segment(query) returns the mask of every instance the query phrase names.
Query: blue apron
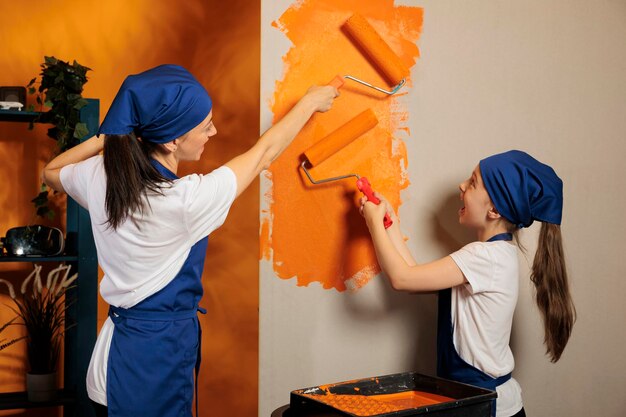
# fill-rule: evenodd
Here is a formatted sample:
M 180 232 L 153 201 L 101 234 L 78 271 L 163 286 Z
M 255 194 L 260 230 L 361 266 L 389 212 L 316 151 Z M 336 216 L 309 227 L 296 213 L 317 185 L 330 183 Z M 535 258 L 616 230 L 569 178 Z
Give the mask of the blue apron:
M 451 288 L 439 291 L 438 302 L 438 323 L 437 346 L 437 376 L 445 378 L 495 391 L 496 387 L 508 381 L 511 377 L 511 373 L 495 378 L 490 376 L 469 364 L 459 356 L 454 345 L 453 338 L 453 327 L 451 317 Z M 501 240 L 510 241 L 513 236 L 509 233 L 503 233 L 492 237 L 488 240 L 489 242 Z M 493 400 L 492 409 L 492 416 L 495 416 L 496 410 L 496 400 Z
M 200 347 L 201 333 L 197 312 L 206 312 L 197 306 L 203 294 L 201 279 L 208 242 L 207 236 L 193 246 L 179 273 L 166 287 L 129 309 L 110 307 L 109 315 L 115 325 L 108 358 L 107 377 L 107 397 L 108 415 L 115 417 L 191 417 L 194 391 L 194 371 L 198 372 L 200 361 Z M 176 175 L 154 160 L 153 164 L 166 178 L 177 179 Z

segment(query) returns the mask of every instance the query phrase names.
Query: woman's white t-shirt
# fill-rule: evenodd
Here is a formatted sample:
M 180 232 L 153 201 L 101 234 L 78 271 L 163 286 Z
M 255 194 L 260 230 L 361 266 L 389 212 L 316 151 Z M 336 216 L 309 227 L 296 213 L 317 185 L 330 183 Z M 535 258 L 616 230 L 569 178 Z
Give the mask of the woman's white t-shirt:
M 104 274 L 100 287 L 100 294 L 107 303 L 116 307 L 129 308 L 162 289 L 175 277 L 182 267 L 193 245 L 222 225 L 235 198 L 237 185 L 236 177 L 232 170 L 223 166 L 206 175 L 192 174 L 173 181 L 172 185 L 163 187 L 163 195 L 148 195 L 149 204 L 143 214 L 135 214 L 124 222 L 115 230 L 108 227 L 105 205 L 106 179 L 102 156 L 98 155 L 76 164 L 67 165 L 61 169 L 60 178 L 64 190 L 83 207 L 89 211 L 99 264 Z M 100 332 L 92 356 L 87 377 L 87 388 L 90 399 L 106 406 L 106 374 L 108 354 L 114 324 L 107 318 Z
M 454 332 L 453 339 L 456 350 L 460 357 L 469 364 L 495 378 L 508 374 L 514 369 L 514 359 L 509 344 L 514 312 L 518 297 L 519 279 L 519 270 L 516 246 L 506 241 L 473 242 L 450 255 L 463 273 L 469 283 L 452 288 L 451 297 L 451 315 Z M 521 388 L 516 380 L 512 378 L 496 389 L 498 396 L 496 403 L 498 417 L 512 416 L 523 408 Z

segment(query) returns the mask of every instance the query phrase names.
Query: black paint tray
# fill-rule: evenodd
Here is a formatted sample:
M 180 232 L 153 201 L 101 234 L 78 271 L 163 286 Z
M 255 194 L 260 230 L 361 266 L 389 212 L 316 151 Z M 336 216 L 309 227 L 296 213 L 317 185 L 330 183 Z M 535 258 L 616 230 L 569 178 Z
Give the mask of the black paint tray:
M 440 378 L 409 372 L 361 379 L 300 389 L 291 392 L 289 409 L 285 412 L 284 416 L 346 416 L 357 417 L 366 415 L 380 417 L 399 417 L 425 415 L 440 417 L 490 417 L 494 399 L 498 396 L 495 391 L 485 389 Z M 331 405 L 324 402 L 325 396 L 334 395 L 333 399 L 338 399 L 339 404 L 345 399 L 360 401 L 359 397 L 353 396 L 363 396 L 363 402 L 371 402 L 368 396 L 403 393 L 409 391 L 417 391 L 451 398 L 435 404 L 403 409 L 392 411 L 373 411 L 375 414 L 364 414 L 349 408 L 344 407 L 340 404 Z M 327 402 L 332 397 L 325 397 Z

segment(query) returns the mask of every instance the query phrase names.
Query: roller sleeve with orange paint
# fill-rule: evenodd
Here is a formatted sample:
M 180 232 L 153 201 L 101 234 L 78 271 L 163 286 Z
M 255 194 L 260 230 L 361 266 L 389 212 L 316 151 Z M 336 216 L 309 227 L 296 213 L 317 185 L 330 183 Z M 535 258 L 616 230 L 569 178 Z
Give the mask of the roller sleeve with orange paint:
M 366 196 L 368 200 L 375 204 L 379 204 L 380 200 L 374 195 L 374 192 L 367 178 L 354 174 L 350 174 L 322 180 L 314 180 L 306 167 L 308 161 L 309 167 L 314 167 L 345 147 L 360 136 L 374 127 L 378 124 L 378 120 L 371 109 L 366 109 L 304 152 L 305 160 L 301 166 L 312 183 L 316 184 L 338 180 L 353 177 L 357 177 L 357 188 Z M 393 223 L 389 215 L 386 214 L 383 221 L 385 228 L 390 227 Z
M 350 36 L 361 48 L 392 85 L 397 85 L 409 75 L 409 69 L 375 30 L 364 17 L 359 14 L 354 14 L 345 22 L 344 27 L 346 31 Z
M 375 114 L 371 109 L 367 109 L 359 114 L 331 133 L 303 153 L 311 166 L 316 166 L 363 134 L 377 125 L 378 121 Z

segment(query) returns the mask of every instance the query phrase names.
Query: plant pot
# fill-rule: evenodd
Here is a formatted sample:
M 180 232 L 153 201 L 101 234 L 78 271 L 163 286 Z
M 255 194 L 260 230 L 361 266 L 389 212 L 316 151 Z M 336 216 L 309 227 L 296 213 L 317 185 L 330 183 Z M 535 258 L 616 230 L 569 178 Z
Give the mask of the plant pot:
M 51 401 L 57 398 L 57 374 L 56 373 L 44 374 L 34 374 L 26 373 L 26 386 L 27 388 L 28 400 L 32 402 L 44 402 Z

